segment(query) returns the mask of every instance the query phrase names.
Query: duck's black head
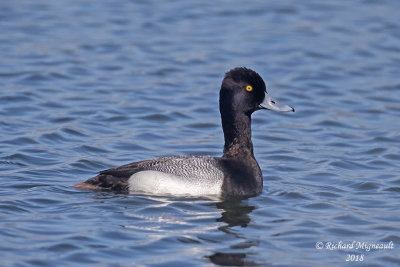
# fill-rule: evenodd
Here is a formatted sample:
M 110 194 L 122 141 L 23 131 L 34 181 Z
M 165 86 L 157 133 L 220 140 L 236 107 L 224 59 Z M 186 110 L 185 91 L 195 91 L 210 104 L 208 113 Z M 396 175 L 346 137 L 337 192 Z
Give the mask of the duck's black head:
M 220 110 L 225 140 L 224 153 L 224 157 L 253 157 L 253 148 L 251 140 L 251 114 L 255 111 L 261 109 L 267 109 L 277 111 L 294 111 L 294 109 L 286 105 L 280 105 L 269 96 L 266 90 L 266 86 L 261 76 L 251 69 L 242 68 L 235 68 L 227 72 L 222 82 L 220 93 Z
M 236 112 L 243 113 L 247 115 L 250 115 L 258 109 L 265 97 L 266 89 L 265 83 L 259 74 L 252 70 L 242 67 L 240 68 L 235 68 L 227 72 L 223 80 L 220 92 L 220 110 L 222 111 L 228 109 L 232 112 Z
M 252 70 L 244 67 L 239 67 L 233 69 L 226 73 L 221 86 L 220 95 L 220 110 L 222 116 L 228 116 L 228 113 L 239 115 L 243 114 L 250 116 L 255 111 L 261 109 L 268 109 L 278 111 L 294 111 L 294 109 L 286 105 L 280 106 L 267 94 L 265 83 L 259 74 Z

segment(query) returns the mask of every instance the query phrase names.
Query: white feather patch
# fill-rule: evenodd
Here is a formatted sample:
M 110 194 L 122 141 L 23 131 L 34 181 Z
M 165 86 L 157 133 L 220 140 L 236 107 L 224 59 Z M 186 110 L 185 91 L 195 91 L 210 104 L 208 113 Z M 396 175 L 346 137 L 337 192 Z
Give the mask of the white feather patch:
M 198 179 L 183 177 L 157 171 L 152 171 L 143 171 L 133 174 L 129 179 L 129 189 L 130 193 L 139 192 L 145 192 L 154 194 L 191 195 L 220 195 L 222 187 L 222 179 L 214 179 L 210 180 L 204 179 Z

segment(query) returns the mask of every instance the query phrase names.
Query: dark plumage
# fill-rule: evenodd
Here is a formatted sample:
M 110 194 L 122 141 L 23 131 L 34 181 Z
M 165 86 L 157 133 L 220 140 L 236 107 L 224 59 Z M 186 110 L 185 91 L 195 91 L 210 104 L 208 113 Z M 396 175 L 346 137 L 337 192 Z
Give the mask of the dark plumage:
M 97 176 L 77 185 L 75 187 L 98 190 L 113 190 L 121 192 L 135 192 L 136 187 L 140 188 L 140 180 L 134 185 L 139 173 L 152 173 L 143 171 L 153 171 L 157 174 L 166 174 L 167 178 L 161 178 L 154 180 L 159 184 L 165 180 L 167 186 L 170 180 L 183 186 L 179 192 L 185 191 L 185 186 L 192 189 L 192 185 L 205 188 L 220 188 L 220 194 L 224 196 L 248 196 L 260 194 L 263 186 L 261 170 L 253 154 L 253 145 L 251 139 L 251 114 L 255 111 L 261 109 L 269 109 L 277 111 L 295 111 L 290 106 L 280 106 L 267 95 L 265 83 L 258 73 L 246 68 L 235 68 L 226 73 L 221 86 L 219 103 L 225 142 L 222 158 L 212 157 L 182 156 L 161 158 L 135 162 L 100 172 Z M 162 189 L 164 190 L 168 193 L 168 189 Z M 181 192 L 190 194 L 192 192 Z M 195 192 L 204 192 L 200 190 Z

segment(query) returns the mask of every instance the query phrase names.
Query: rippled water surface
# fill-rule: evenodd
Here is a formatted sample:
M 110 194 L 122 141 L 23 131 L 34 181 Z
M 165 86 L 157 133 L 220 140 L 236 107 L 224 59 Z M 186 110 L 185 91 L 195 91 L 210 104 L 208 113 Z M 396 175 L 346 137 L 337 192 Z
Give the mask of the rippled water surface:
M 367 266 L 398 266 L 400 259 L 400 38 L 399 1 L 91 1 L 22 1 L 1 0 L 0 8 L 0 266 L 206 266 L 221 265 L 340 266 L 357 259 Z M 281 114 L 260 111 L 253 115 L 253 139 L 256 157 L 264 174 L 264 190 L 259 196 L 247 199 L 228 199 L 120 194 L 77 190 L 72 185 L 93 176 L 97 171 L 130 162 L 167 155 L 221 155 L 223 140 L 218 108 L 219 87 L 224 73 L 234 66 L 247 66 L 259 72 L 267 82 L 269 92 L 277 99 L 296 108 L 295 114 Z M 327 244 L 349 244 L 354 242 L 393 244 L 393 248 L 377 249 L 332 247 Z

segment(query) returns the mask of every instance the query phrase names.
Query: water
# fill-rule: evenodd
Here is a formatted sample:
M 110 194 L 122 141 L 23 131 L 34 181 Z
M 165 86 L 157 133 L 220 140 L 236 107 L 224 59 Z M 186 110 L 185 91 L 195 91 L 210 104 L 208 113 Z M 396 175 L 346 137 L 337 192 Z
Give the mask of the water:
M 357 258 L 363 266 L 398 266 L 400 259 L 400 77 L 400 26 L 398 1 L 219 1 L 211 3 L 204 1 L 20 1 L 2 0 L 0 6 L 0 266 L 212 266 L 216 265 L 285 266 L 341 266 Z M 296 114 L 281 114 L 260 111 L 253 115 L 253 140 L 256 156 L 264 175 L 264 190 L 258 197 L 228 200 L 205 198 L 120 194 L 77 190 L 72 185 L 93 176 L 97 171 L 129 162 L 169 155 L 221 155 L 223 140 L 218 108 L 218 91 L 224 72 L 235 66 L 247 66 L 259 72 L 267 82 L 269 92 L 279 101 L 296 107 Z M 344 244 L 353 242 L 394 243 L 393 249 L 339 249 L 326 244 Z M 323 249 L 316 249 L 317 242 L 323 242 Z

